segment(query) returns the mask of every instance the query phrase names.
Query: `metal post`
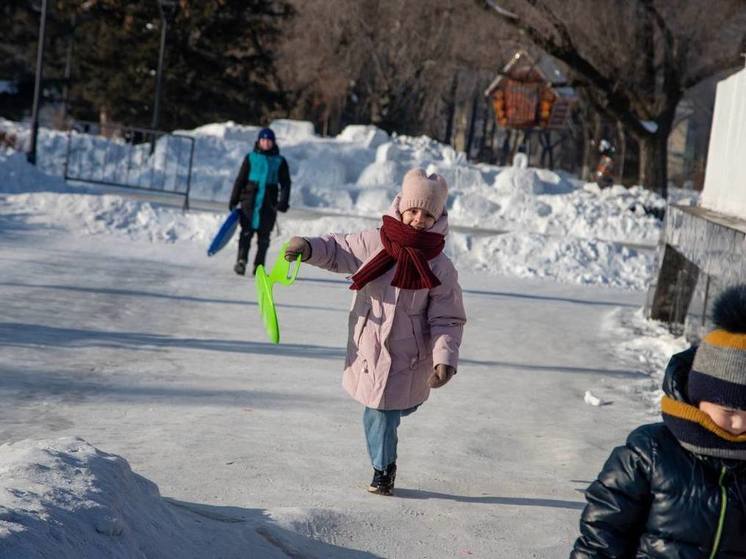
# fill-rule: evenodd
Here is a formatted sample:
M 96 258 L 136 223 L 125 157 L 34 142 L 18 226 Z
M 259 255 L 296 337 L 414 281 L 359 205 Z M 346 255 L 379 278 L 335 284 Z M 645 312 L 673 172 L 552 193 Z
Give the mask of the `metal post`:
M 67 142 L 65 159 L 64 170 L 64 180 L 67 181 L 69 177 L 69 166 L 71 150 L 72 135 L 73 131 L 72 125 L 68 130 L 67 137 Z
M 41 93 L 42 81 L 42 75 L 45 41 L 46 26 L 47 6 L 47 0 L 42 0 L 37 56 L 35 84 L 32 112 L 31 139 L 29 151 L 27 155 L 28 162 L 35 165 L 36 161 L 37 140 L 39 123 L 39 105 Z
M 64 73 L 63 100 L 63 123 L 67 120 L 68 107 L 72 60 L 74 37 L 76 22 L 76 17 L 74 13 L 70 20 L 70 29 L 66 51 L 66 59 Z
M 157 73 L 156 88 L 153 117 L 151 128 L 154 130 L 158 130 L 159 123 L 160 101 L 162 89 L 162 74 L 168 24 L 166 17 L 162 17 L 161 36 L 159 56 Z
M 158 0 L 159 11 L 161 22 L 161 36 L 158 65 L 156 83 L 156 89 L 153 116 L 151 128 L 155 131 L 159 130 L 160 110 L 160 104 L 162 93 L 162 78 L 163 71 L 168 24 L 174 22 L 179 9 L 179 5 L 177 0 Z M 150 155 L 154 155 L 156 138 L 155 135 L 150 150 Z
M 135 151 L 135 131 L 132 129 L 130 129 L 130 136 L 126 145 L 128 146 L 128 150 L 127 165 L 125 179 L 124 183 L 127 184 L 129 183 L 129 177 L 131 168 L 133 151 Z
M 191 181 L 193 162 L 194 153 L 195 147 L 195 142 L 194 138 L 190 138 L 191 140 L 189 160 L 188 169 L 187 180 L 187 184 L 184 202 L 183 210 L 188 212 L 189 208 L 189 200 L 191 185 Z

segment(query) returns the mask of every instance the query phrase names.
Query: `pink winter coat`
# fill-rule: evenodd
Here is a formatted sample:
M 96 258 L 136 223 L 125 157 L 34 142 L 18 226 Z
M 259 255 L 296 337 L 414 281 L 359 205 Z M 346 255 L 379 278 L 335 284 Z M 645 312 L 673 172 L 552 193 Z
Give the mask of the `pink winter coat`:
M 367 407 L 379 409 L 406 409 L 420 404 L 428 398 L 430 390 L 427 382 L 437 364 L 446 364 L 456 368 L 463 329 L 466 319 L 457 272 L 447 256 L 442 253 L 428 263 L 442 284 L 432 289 L 407 290 L 391 286 L 395 267 L 354 293 L 349 319 L 347 353 L 342 385 L 352 397 Z M 308 263 L 335 272 L 351 275 L 383 248 L 378 228 L 350 234 L 332 234 L 317 238 L 308 238 L 312 251 Z M 449 229 L 445 212 L 429 231 L 446 235 Z M 400 220 L 397 196 L 388 214 Z

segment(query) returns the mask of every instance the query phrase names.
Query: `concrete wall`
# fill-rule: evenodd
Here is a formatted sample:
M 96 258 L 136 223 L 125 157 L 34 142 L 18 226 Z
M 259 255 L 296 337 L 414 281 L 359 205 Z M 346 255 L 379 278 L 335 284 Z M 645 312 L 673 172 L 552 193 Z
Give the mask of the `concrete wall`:
M 746 219 L 746 68 L 718 83 L 714 118 L 709 147 L 702 203 L 703 207 L 726 214 Z

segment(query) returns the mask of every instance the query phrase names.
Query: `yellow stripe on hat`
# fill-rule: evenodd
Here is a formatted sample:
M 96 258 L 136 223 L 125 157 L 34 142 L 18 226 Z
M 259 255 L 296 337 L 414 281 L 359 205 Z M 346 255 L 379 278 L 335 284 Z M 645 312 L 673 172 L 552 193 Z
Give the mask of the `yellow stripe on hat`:
M 711 432 L 720 438 L 730 442 L 741 443 L 746 442 L 746 434 L 735 435 L 721 428 L 714 422 L 710 416 L 696 407 L 674 399 L 664 395 L 661 400 L 661 411 L 671 416 L 685 420 L 694 422 Z
M 742 333 L 732 333 L 722 329 L 716 329 L 707 334 L 704 338 L 703 342 L 717 347 L 741 350 L 746 350 L 746 334 Z

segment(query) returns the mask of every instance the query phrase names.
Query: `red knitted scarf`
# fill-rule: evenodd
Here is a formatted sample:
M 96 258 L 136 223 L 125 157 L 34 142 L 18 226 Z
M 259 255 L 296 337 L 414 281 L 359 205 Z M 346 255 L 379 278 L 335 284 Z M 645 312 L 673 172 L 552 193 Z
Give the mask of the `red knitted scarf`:
M 392 266 L 396 265 L 396 271 L 391 285 L 405 289 L 433 288 L 441 284 L 438 278 L 434 275 L 427 262 L 440 254 L 445 246 L 445 238 L 441 234 L 417 230 L 389 216 L 383 216 L 383 225 L 379 231 L 384 248 L 365 265 L 352 276 L 353 284 L 349 289 L 360 290 L 369 282 L 386 273 Z

